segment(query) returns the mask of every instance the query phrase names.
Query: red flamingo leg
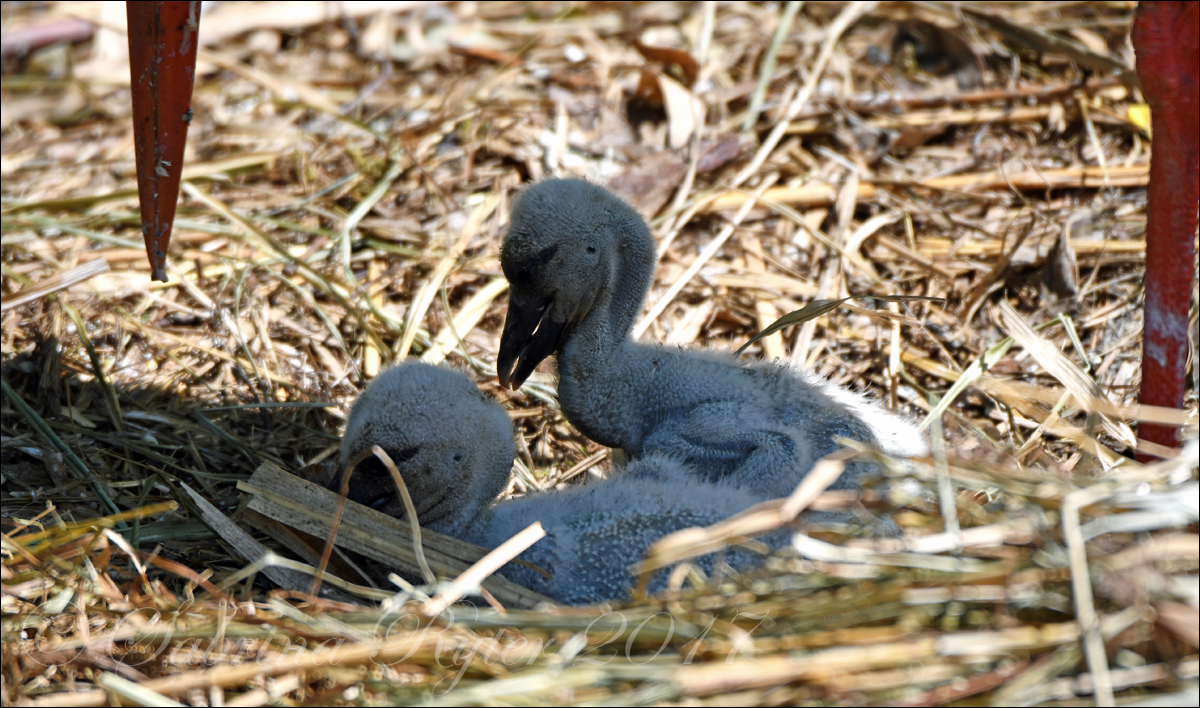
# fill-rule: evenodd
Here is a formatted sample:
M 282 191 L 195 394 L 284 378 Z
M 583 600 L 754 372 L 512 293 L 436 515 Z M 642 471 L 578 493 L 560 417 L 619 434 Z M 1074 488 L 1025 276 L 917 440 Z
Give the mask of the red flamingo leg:
M 143 236 L 154 280 L 166 282 L 165 261 L 178 199 L 187 129 L 192 116 L 191 101 L 195 72 L 200 2 L 136 2 L 127 2 L 127 12 L 136 163 Z
M 1192 289 L 1200 165 L 1198 109 L 1200 59 L 1198 36 L 1200 2 L 1141 2 L 1138 8 L 1132 37 L 1143 94 L 1151 107 L 1153 143 L 1149 183 L 1141 403 L 1180 409 L 1184 401 L 1188 344 L 1188 313 Z M 1176 448 L 1180 443 L 1173 428 L 1145 423 L 1139 426 L 1139 437 L 1153 443 Z

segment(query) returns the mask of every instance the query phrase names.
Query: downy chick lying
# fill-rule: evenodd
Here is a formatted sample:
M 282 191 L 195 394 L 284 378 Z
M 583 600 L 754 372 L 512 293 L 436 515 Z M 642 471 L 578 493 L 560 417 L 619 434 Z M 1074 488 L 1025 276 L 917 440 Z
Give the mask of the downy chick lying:
M 695 482 L 679 462 L 663 455 L 648 455 L 628 467 L 619 477 L 566 491 L 544 492 L 490 506 L 507 485 L 514 454 L 512 426 L 505 411 L 460 373 L 410 360 L 383 372 L 353 404 L 341 449 L 342 466 L 377 443 L 388 453 L 401 472 L 422 526 L 492 549 L 535 521 L 541 521 L 547 535 L 519 557 L 552 573 L 552 580 L 520 564 L 510 564 L 501 572 L 512 580 L 565 604 L 584 604 L 626 597 L 633 579 L 627 570 L 660 537 L 686 527 L 711 525 L 756 503 L 758 497 L 743 491 Z M 405 509 L 385 468 L 373 456 L 360 463 L 350 483 L 350 499 L 400 518 Z M 729 551 L 725 561 L 736 567 L 752 565 L 756 558 L 746 551 Z M 662 587 L 666 573 L 660 571 L 650 590 Z

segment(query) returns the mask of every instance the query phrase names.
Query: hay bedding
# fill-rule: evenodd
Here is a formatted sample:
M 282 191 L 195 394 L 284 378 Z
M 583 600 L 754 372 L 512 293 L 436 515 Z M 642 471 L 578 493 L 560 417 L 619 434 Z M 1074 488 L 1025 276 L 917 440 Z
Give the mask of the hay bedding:
M 3 412 L 3 701 L 8 704 L 449 703 L 1101 703 L 1167 694 L 1194 703 L 1198 669 L 1196 447 L 1152 466 L 1132 462 L 1133 422 L 1164 421 L 1196 437 L 1194 391 L 1186 412 L 1136 406 L 1148 140 L 1143 106 L 1112 67 L 1130 65 L 1130 6 L 1006 4 L 988 22 L 967 20 L 947 5 L 452 4 L 379 10 L 368 3 L 343 3 L 344 16 L 323 18 L 325 3 L 218 4 L 205 18 L 195 112 L 167 284 L 150 283 L 137 225 L 121 13 L 99 4 L 5 5 L 6 31 L 82 13 L 99 24 L 92 39 L 3 58 Z M 328 476 L 340 422 L 361 385 L 396 356 L 462 365 L 510 410 L 522 433 L 511 494 L 528 493 L 609 473 L 609 453 L 575 433 L 556 409 L 552 377 L 540 373 L 520 393 L 499 392 L 492 367 L 505 301 L 496 255 L 508 203 L 522 182 L 561 173 L 585 173 L 616 188 L 651 219 L 663 256 L 641 328 L 653 340 L 732 349 L 808 301 L 863 294 L 941 297 L 947 302 L 859 300 L 756 341 L 750 354 L 790 359 L 926 420 L 943 443 L 929 459 L 883 466 L 905 485 L 814 497 L 812 506 L 891 515 L 906 535 L 885 541 L 856 540 L 851 529 L 806 526 L 795 553 L 770 558 L 762 575 L 702 578 L 682 565 L 671 593 L 611 607 L 522 609 L 521 589 L 503 588 L 478 608 L 456 605 L 430 617 L 462 589 L 451 583 L 406 590 L 371 582 L 370 559 L 325 552 L 324 538 L 263 511 L 288 501 L 250 478 L 271 469 Z M 647 566 L 784 522 L 784 501 L 701 535 L 664 542 Z M 475 563 L 478 550 L 448 546 L 444 579 Z M 411 531 L 397 522 L 393 541 L 412 557 Z M 311 595 L 313 568 L 326 564 L 321 597 Z M 422 535 L 429 559 L 450 542 Z M 348 514 L 338 534 L 362 529 Z

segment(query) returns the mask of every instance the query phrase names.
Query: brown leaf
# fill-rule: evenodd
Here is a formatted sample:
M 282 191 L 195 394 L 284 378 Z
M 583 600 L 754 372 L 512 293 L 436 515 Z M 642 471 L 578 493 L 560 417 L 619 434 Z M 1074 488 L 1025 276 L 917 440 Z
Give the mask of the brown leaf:
M 725 135 L 714 142 L 702 142 L 701 147 L 701 155 L 698 160 L 696 170 L 697 174 L 703 174 L 718 169 L 737 157 L 742 151 L 742 145 L 736 135 Z
M 1074 251 L 1070 244 L 1070 228 L 1061 231 L 1047 258 L 1043 273 L 1047 286 L 1052 292 L 1060 297 L 1073 297 L 1078 294 L 1078 266 Z
M 649 46 L 634 38 L 631 43 L 647 60 L 663 64 L 669 73 L 677 73 L 678 78 L 686 87 L 691 88 L 698 77 L 699 67 L 698 63 L 688 52 L 677 49 Z M 671 72 L 671 68 L 677 68 L 677 72 Z
M 645 104 L 649 107 L 654 107 L 662 109 L 664 101 L 662 92 L 656 74 L 651 70 L 644 70 L 641 76 L 635 94 L 635 99 L 640 102 Z
M 991 372 L 1000 375 L 1007 375 L 1018 376 L 1024 374 L 1024 369 L 1020 362 L 1010 357 L 995 362 L 991 367 Z
M 629 166 L 622 174 L 615 177 L 608 184 L 609 188 L 632 205 L 646 219 L 652 218 L 666 202 L 672 192 L 686 173 L 687 169 L 685 161 L 672 151 L 664 150 L 644 157 Z
M 1159 622 L 1173 633 L 1181 640 L 1193 647 L 1200 647 L 1200 612 L 1190 606 L 1174 602 L 1163 602 L 1156 606 Z

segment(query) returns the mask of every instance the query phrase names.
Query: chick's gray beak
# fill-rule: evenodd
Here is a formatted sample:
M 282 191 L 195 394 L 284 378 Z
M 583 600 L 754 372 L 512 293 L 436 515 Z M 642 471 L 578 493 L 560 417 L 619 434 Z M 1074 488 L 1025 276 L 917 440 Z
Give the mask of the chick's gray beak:
M 501 386 L 515 390 L 521 386 L 539 363 L 557 350 L 567 326 L 567 321 L 556 322 L 553 301 L 549 300 L 529 306 L 510 299 L 497 359 L 497 371 Z

